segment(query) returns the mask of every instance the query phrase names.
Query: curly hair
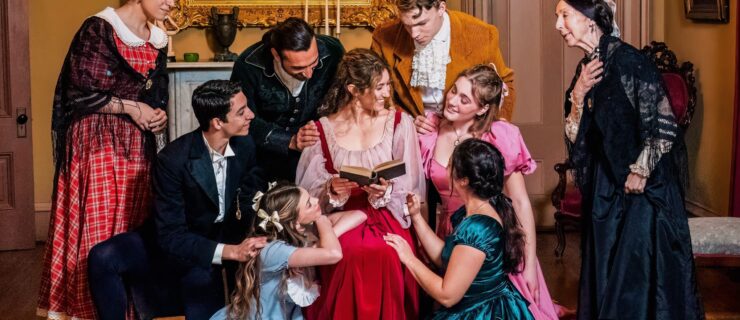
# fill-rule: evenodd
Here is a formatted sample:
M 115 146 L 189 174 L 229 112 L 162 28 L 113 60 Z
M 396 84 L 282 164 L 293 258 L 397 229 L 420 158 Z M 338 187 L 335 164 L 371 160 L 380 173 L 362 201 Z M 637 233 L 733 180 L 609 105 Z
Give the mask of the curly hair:
M 346 53 L 343 58 L 338 67 L 334 81 L 328 91 L 321 106 L 319 107 L 318 112 L 320 116 L 327 116 L 336 112 L 351 102 L 354 97 L 352 93 L 347 88 L 350 84 L 355 86 L 360 92 L 364 92 L 372 87 L 378 82 L 384 71 L 388 72 L 389 69 L 387 63 L 372 50 L 363 48 L 356 48 Z M 390 108 L 392 99 L 387 99 L 386 108 Z
M 293 184 L 287 183 L 280 183 L 266 192 L 258 203 L 260 209 L 270 214 L 276 210 L 283 228 L 279 230 L 274 224 L 268 223 L 265 229 L 256 228 L 249 237 L 258 236 L 266 236 L 268 241 L 281 240 L 292 246 L 299 247 L 305 246 L 308 241 L 304 235 L 295 228 L 299 215 L 299 203 L 301 195 L 301 189 Z M 247 319 L 253 311 L 255 318 L 259 320 L 261 311 L 260 300 L 260 282 L 261 260 L 259 255 L 240 264 L 236 274 L 236 289 L 232 295 L 232 303 L 228 310 L 228 319 Z M 286 281 L 290 272 L 300 272 L 300 270 L 285 270 L 280 282 L 280 291 L 285 293 Z

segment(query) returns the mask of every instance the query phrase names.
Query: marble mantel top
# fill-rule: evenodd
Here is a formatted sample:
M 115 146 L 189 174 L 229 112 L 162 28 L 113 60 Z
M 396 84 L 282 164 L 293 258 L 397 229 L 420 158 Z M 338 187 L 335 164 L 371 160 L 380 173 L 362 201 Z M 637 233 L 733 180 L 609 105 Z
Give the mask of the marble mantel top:
M 168 69 L 232 69 L 234 62 L 170 62 L 166 65 Z

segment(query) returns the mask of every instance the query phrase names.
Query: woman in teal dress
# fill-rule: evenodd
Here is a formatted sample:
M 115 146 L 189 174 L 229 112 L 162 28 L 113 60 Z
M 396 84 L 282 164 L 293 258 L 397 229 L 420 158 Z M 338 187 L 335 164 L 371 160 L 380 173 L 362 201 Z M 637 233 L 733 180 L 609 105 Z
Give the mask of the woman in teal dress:
M 408 211 L 418 238 L 431 261 L 442 269 L 443 275 L 437 275 L 415 256 L 406 241 L 398 235 L 389 234 L 384 237 L 387 243 L 396 250 L 402 263 L 409 269 L 421 287 L 444 307 L 433 314 L 432 319 L 533 319 L 526 302 L 508 279 L 508 273 L 517 273 L 523 258 L 524 234 L 520 227 L 510 201 L 503 193 L 504 163 L 501 153 L 490 143 L 476 139 L 469 139 L 457 146 L 453 152 L 449 167 L 453 187 L 465 204 L 451 218 L 455 227 L 452 234 L 441 240 L 420 215 L 420 204 L 417 195 L 409 194 L 407 198 Z

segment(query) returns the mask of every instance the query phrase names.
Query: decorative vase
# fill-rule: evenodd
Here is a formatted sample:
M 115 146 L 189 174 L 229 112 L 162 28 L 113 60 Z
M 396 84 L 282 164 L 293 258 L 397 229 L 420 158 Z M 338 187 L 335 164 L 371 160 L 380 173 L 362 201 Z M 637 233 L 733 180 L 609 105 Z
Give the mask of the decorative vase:
M 211 12 L 211 23 L 217 40 L 223 49 L 215 55 L 214 60 L 219 62 L 228 61 L 234 61 L 237 59 L 237 55 L 229 50 L 229 47 L 234 41 L 238 25 L 238 17 L 239 7 L 233 7 L 231 14 L 224 14 L 218 13 L 217 7 L 212 7 Z

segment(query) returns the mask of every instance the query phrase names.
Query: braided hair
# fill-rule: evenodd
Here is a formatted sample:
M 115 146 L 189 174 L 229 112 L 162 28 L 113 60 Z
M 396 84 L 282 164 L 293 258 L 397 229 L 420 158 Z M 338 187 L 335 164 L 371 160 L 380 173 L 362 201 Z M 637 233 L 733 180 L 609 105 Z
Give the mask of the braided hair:
M 454 149 L 450 165 L 452 169 L 451 178 L 458 180 L 464 178 L 468 180 L 468 188 L 477 197 L 488 200 L 501 218 L 504 232 L 504 240 L 505 248 L 503 266 L 504 271 L 508 273 L 518 273 L 522 271 L 521 267 L 524 257 L 525 236 L 518 221 L 510 199 L 503 194 L 504 176 L 504 162 L 502 154 L 491 144 L 485 141 L 477 139 L 468 139 L 460 144 Z

